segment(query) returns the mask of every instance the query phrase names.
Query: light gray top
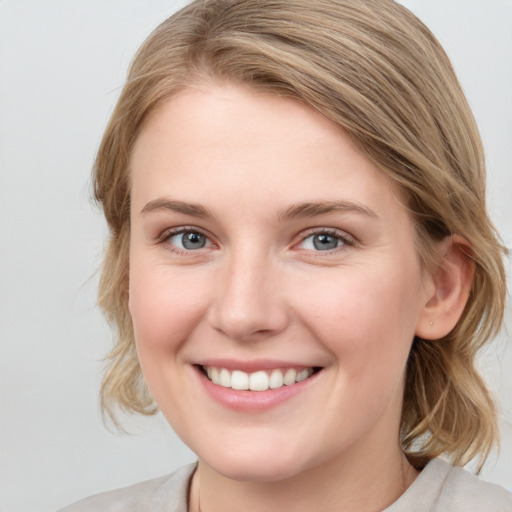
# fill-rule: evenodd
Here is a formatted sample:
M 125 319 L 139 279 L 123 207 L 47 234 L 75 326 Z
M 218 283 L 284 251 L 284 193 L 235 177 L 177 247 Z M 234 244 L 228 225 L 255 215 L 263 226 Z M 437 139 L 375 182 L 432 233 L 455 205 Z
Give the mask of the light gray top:
M 425 468 L 405 493 L 393 504 L 382 512 L 512 512 L 512 494 L 499 486 L 481 480 L 461 468 L 453 467 L 440 459 L 433 459 Z M 197 464 L 191 464 L 183 467 L 173 474 L 120 489 L 103 493 L 87 498 L 59 512 L 187 512 L 187 499 L 189 484 Z

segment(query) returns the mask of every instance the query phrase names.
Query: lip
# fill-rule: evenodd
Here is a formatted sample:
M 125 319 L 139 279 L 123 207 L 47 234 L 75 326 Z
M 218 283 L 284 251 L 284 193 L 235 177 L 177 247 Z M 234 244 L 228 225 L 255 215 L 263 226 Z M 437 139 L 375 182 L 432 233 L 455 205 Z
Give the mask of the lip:
M 253 372 L 263 370 L 271 370 L 277 368 L 300 367 L 312 367 L 304 364 L 291 364 L 290 362 L 268 361 L 239 362 L 229 361 L 223 361 L 216 359 L 193 365 L 194 372 L 204 390 L 215 402 L 228 409 L 240 412 L 263 412 L 272 409 L 306 391 L 315 382 L 322 371 L 316 372 L 307 379 L 292 385 L 264 391 L 242 391 L 224 387 L 211 382 L 202 371 L 201 366 L 215 366 L 233 370 L 237 369 L 247 372 Z
M 249 373 L 268 370 L 294 368 L 304 368 L 317 367 L 317 365 L 306 364 L 298 362 L 292 362 L 288 361 L 263 359 L 242 361 L 229 359 L 216 359 L 206 359 L 195 362 L 195 365 L 204 367 L 208 366 L 221 368 L 225 368 L 231 371 L 236 370 L 240 370 Z

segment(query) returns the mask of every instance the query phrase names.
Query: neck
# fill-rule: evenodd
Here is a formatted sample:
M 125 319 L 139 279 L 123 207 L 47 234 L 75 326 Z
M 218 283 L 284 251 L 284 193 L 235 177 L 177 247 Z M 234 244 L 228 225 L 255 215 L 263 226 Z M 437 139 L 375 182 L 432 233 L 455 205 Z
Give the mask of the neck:
M 201 461 L 192 482 L 190 497 L 190 510 L 194 512 L 218 512 L 228 510 L 235 512 L 266 512 L 270 510 L 285 510 L 289 512 L 310 512 L 311 510 L 355 512 L 375 512 L 380 511 L 392 504 L 411 484 L 418 474 L 409 464 L 399 449 L 391 456 L 382 453 L 375 457 L 375 452 L 369 453 L 367 459 L 360 454 L 356 460 L 349 460 L 348 456 L 341 460 L 334 459 L 282 481 L 260 482 L 237 481 L 223 476 Z

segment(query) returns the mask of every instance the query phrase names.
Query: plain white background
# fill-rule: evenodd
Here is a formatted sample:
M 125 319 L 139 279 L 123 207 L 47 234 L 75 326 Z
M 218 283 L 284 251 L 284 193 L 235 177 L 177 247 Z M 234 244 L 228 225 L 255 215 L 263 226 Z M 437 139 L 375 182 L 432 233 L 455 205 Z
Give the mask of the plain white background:
M 195 457 L 174 435 L 162 417 L 126 419 L 131 435 L 120 435 L 109 431 L 102 425 L 97 398 L 103 358 L 112 343 L 111 334 L 95 307 L 97 273 L 105 238 L 104 222 L 89 200 L 89 170 L 103 130 L 123 82 L 129 60 L 149 31 L 185 2 L 165 0 L 0 0 L 0 437 L 0 512 L 49 512 L 87 495 L 167 473 Z M 508 0 L 404 0 L 404 4 L 420 16 L 439 38 L 452 59 L 477 118 L 486 147 L 489 170 L 489 200 L 491 213 L 507 245 L 512 246 L 512 2 Z M 480 365 L 500 403 L 503 440 L 500 456 L 490 458 L 482 477 L 512 489 L 512 349 L 510 345 L 512 316 L 509 304 L 507 311 L 508 335 L 505 329 L 495 344 L 482 355 Z

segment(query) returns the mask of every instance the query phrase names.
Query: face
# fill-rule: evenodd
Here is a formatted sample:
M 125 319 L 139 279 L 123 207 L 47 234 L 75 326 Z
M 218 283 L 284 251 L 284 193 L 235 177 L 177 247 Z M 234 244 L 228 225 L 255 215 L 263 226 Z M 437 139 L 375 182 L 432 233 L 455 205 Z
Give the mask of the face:
M 132 184 L 129 304 L 140 362 L 149 390 L 169 422 L 205 465 L 228 478 L 276 481 L 315 468 L 399 449 L 398 438 L 404 371 L 408 353 L 431 291 L 431 280 L 421 268 L 414 240 L 414 226 L 396 190 L 385 175 L 363 157 L 347 135 L 320 114 L 294 101 L 234 86 L 213 84 L 186 90 L 164 103 L 150 116 L 136 142 L 131 160 Z

